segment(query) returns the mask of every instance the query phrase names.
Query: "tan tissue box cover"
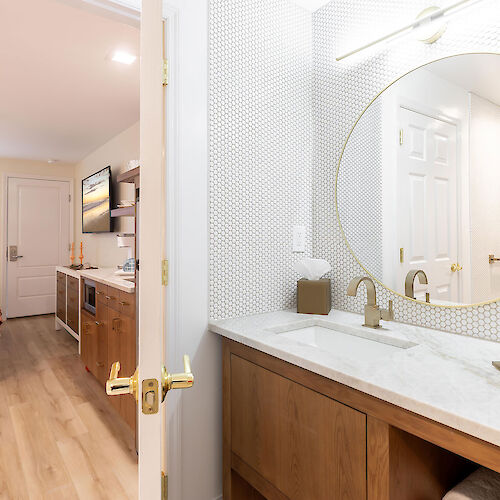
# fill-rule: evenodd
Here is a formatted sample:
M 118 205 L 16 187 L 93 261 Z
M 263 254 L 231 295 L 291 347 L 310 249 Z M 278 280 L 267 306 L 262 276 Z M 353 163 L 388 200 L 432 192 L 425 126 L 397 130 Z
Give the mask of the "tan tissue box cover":
M 297 281 L 297 313 L 314 314 L 320 314 L 327 315 L 331 309 L 331 283 L 330 279 L 308 280 L 303 278 Z

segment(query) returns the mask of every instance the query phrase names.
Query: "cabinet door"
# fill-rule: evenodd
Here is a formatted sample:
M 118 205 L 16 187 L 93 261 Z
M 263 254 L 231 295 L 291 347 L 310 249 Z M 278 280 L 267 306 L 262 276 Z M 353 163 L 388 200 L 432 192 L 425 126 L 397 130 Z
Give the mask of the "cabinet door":
M 109 375 L 108 364 L 108 324 L 109 309 L 105 303 L 101 301 L 96 304 L 96 314 L 97 348 L 97 359 L 94 367 L 88 367 L 91 371 L 101 383 L 104 387 Z
M 97 355 L 97 346 L 98 342 L 97 335 L 97 327 L 95 317 L 85 311 L 82 311 L 82 329 L 80 341 L 81 343 L 81 355 L 82 361 L 88 369 L 92 372 L 91 367 L 96 367 Z
M 122 323 L 119 312 L 111 308 L 108 308 L 108 327 L 107 350 L 107 371 L 109 372 L 113 363 L 119 360 L 121 365 L 120 376 L 128 376 L 129 372 L 125 371 L 125 367 L 121 355 L 121 351 L 120 347 L 122 342 Z M 127 396 L 119 395 L 121 396 L 108 396 L 113 406 L 120 412 L 122 400 Z
M 366 500 L 366 415 L 239 357 L 233 354 L 231 358 L 231 445 L 233 453 L 276 487 L 291 500 Z
M 63 273 L 57 272 L 57 284 L 56 305 L 57 317 L 66 323 L 66 275 Z
M 136 332 L 135 317 L 132 317 L 121 314 L 120 317 L 120 359 L 122 362 L 124 373 L 134 373 L 136 366 Z M 136 424 L 136 420 L 137 406 L 134 399 L 129 396 L 124 396 L 121 401 L 121 413 L 130 427 L 135 430 Z

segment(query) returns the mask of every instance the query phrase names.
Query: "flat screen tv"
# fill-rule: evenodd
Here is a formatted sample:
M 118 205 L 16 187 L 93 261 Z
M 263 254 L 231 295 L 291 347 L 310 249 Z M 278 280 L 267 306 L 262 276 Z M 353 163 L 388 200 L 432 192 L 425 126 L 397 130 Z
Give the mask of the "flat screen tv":
M 111 202 L 111 167 L 109 166 L 82 180 L 82 233 L 99 233 L 112 231 L 112 221 L 110 212 Z

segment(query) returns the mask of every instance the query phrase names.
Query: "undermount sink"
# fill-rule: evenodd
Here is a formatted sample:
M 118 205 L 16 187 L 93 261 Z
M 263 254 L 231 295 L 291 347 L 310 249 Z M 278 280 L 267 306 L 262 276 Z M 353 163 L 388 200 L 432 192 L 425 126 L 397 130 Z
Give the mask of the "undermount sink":
M 417 344 L 363 328 L 358 329 L 344 325 L 340 325 L 321 320 L 308 320 L 269 329 L 281 337 L 290 339 L 301 344 L 312 346 L 340 357 L 349 359 L 353 361 L 371 361 L 389 356 L 394 353 L 416 346 Z

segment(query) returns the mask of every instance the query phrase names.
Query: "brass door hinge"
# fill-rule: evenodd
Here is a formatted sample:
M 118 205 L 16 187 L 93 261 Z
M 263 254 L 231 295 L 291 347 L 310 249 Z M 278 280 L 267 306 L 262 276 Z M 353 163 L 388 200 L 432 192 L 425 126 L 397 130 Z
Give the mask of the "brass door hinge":
M 403 129 L 400 129 L 399 132 L 399 144 L 402 145 L 403 145 Z
M 162 470 L 161 475 L 161 500 L 168 500 L 168 475 L 164 472 Z
M 167 286 L 168 284 L 168 275 L 169 269 L 168 260 L 164 259 L 165 260 L 162 260 L 161 274 L 162 284 L 163 286 Z
M 404 248 L 400 248 L 399 253 L 399 255 L 400 263 L 404 263 Z
M 162 71 L 162 82 L 163 86 L 167 86 L 168 84 L 168 61 L 165 57 L 163 60 Z

